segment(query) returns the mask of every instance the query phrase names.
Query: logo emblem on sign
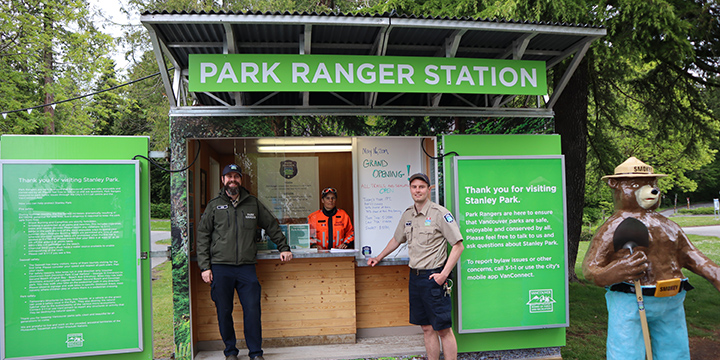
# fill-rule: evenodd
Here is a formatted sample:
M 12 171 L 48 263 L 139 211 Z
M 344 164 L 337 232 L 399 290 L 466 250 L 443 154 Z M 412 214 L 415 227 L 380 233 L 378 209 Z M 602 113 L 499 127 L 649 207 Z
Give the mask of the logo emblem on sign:
M 553 312 L 553 304 L 556 302 L 553 298 L 553 290 L 549 289 L 541 289 L 537 290 L 529 290 L 529 301 L 525 304 L 530 307 L 530 313 Z
M 292 160 L 286 160 L 280 162 L 280 175 L 287 179 L 290 179 L 296 176 L 298 172 L 297 162 Z
M 84 342 L 83 333 L 76 333 L 72 334 L 67 334 L 67 338 L 66 343 L 68 348 L 82 347 Z

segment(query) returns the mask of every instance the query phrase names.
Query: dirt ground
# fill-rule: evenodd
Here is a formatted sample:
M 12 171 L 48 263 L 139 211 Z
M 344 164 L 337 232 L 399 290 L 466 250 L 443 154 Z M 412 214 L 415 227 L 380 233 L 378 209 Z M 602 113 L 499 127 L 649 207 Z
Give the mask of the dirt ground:
M 696 360 L 716 360 L 720 358 L 720 342 L 711 340 L 713 339 L 702 337 L 691 337 L 689 340 L 690 345 L 691 359 Z M 715 334 L 714 338 L 720 338 L 720 329 Z

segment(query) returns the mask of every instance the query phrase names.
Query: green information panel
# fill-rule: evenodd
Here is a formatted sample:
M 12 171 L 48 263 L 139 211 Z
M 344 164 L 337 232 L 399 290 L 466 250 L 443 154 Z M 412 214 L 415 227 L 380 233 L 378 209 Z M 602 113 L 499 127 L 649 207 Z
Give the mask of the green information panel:
M 463 235 L 465 249 L 458 264 L 459 297 L 458 332 L 465 333 L 560 327 L 568 326 L 568 300 L 565 235 L 564 161 L 562 156 L 520 156 L 516 157 L 455 157 L 453 164 L 456 190 L 455 211 Z
M 3 270 L 0 289 L 2 335 L 0 339 L 1 359 L 42 359 L 136 352 L 142 351 L 141 293 L 140 289 L 139 166 L 138 161 L 75 161 L 8 160 L 0 162 L 0 177 L 2 192 L 2 224 L 0 265 Z

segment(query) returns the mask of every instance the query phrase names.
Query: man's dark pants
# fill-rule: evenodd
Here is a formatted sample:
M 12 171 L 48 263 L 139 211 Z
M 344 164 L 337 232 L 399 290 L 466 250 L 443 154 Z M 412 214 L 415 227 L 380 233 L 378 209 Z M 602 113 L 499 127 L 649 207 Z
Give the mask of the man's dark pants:
M 237 293 L 243 309 L 244 334 L 250 358 L 263 355 L 262 346 L 261 310 L 261 296 L 260 285 L 256 275 L 255 264 L 234 266 L 230 265 L 212 265 L 213 280 L 211 287 L 211 296 L 216 305 L 220 332 L 225 345 L 224 356 L 237 355 L 239 351 L 236 346 L 236 338 L 232 315 L 233 309 L 234 291 Z
M 441 272 L 442 268 L 438 268 L 431 270 L 421 270 L 419 273 L 411 269 L 409 279 L 409 323 L 417 325 L 432 325 L 433 330 L 437 331 L 452 327 L 452 304 L 449 296 L 446 296 L 442 285 L 438 285 L 435 280 L 428 277 L 432 274 Z

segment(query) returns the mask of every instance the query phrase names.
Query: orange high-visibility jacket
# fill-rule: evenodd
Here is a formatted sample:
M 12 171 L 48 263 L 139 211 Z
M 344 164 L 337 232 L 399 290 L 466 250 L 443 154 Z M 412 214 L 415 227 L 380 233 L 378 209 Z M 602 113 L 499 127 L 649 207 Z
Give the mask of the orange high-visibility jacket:
M 329 219 L 321 209 L 312 213 L 308 217 L 308 221 L 311 230 L 311 243 L 316 244 L 318 249 L 328 249 L 330 236 L 328 223 Z M 348 244 L 354 240 L 354 229 L 349 215 L 343 209 L 338 209 L 336 213 L 332 218 L 333 235 L 332 233 L 333 243 L 333 248 L 337 248 L 342 243 Z M 316 233 L 313 239 L 312 233 Z

